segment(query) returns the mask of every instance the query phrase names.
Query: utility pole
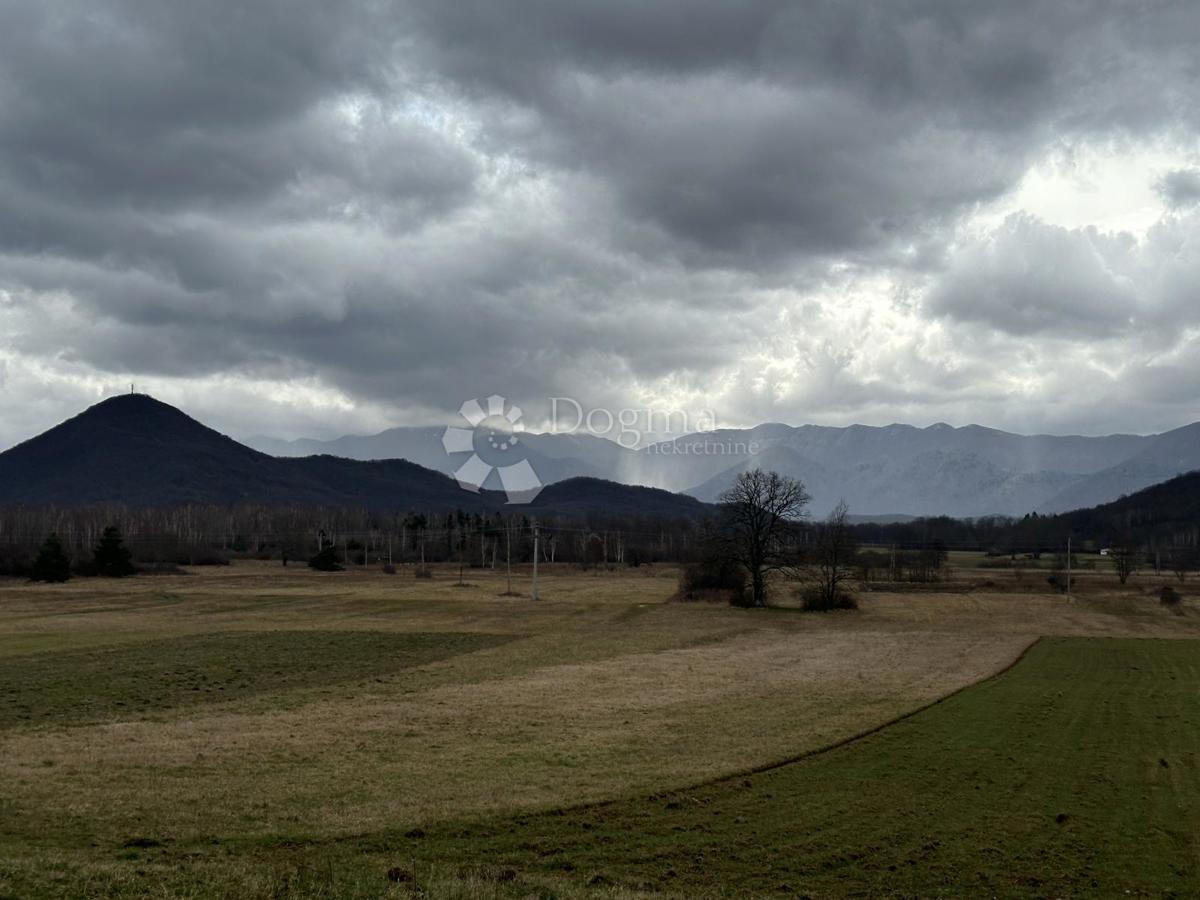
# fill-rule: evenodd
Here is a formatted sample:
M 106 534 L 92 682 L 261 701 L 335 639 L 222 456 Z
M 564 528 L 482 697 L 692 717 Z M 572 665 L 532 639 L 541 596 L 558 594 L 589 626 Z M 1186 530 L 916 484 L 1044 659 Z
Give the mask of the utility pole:
M 506 570 L 507 584 L 506 593 L 512 596 L 511 565 L 511 531 L 512 523 L 510 521 L 506 523 L 505 531 L 506 539 Z
M 1072 567 L 1072 539 L 1068 535 L 1067 558 L 1066 583 L 1066 590 L 1068 602 L 1072 602 L 1071 593 Z
M 538 590 L 538 566 L 539 544 L 539 528 L 535 519 L 533 522 L 533 569 L 532 592 L 532 600 L 536 601 L 539 599 Z

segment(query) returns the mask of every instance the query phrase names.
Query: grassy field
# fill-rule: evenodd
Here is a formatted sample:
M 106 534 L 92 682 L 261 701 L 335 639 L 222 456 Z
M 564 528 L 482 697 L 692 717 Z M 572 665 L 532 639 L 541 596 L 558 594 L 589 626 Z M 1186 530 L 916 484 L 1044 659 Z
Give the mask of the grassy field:
M 1064 638 L 1040 641 L 1012 671 L 849 745 L 788 765 L 678 793 L 458 829 L 443 826 L 418 841 L 391 834 L 391 859 L 413 858 L 414 873 L 464 859 L 482 859 L 526 876 L 578 873 L 575 880 L 697 895 L 722 892 L 715 885 L 736 885 L 741 892 L 881 895 L 1028 896 L 1200 896 L 1200 648 L 1194 642 Z
M 1074 599 L 1040 592 L 1037 582 L 964 569 L 938 593 L 865 593 L 858 612 L 818 615 L 673 603 L 674 572 L 649 568 L 596 575 L 563 570 L 545 577 L 542 603 L 502 596 L 503 578 L 474 571 L 463 588 L 446 572 L 431 582 L 365 571 L 326 575 L 256 563 L 181 576 L 74 582 L 60 586 L 0 585 L 0 896 L 483 896 L 668 891 L 685 897 L 724 886 L 746 893 L 983 893 L 1185 895 L 1196 890 L 1195 775 L 1197 660 L 1193 642 L 1113 638 L 1200 637 L 1200 616 L 1190 598 L 1179 616 L 1158 607 L 1155 579 L 1140 577 L 1123 589 L 1097 574 L 1083 577 Z M 962 688 L 954 697 L 859 742 L 748 778 L 727 776 L 807 754 L 886 723 Z M 1043 635 L 1074 638 L 1040 641 L 1013 671 L 988 682 Z
M 509 638 L 498 635 L 443 633 L 404 633 L 361 631 L 274 631 L 270 632 L 205 634 L 147 641 L 132 645 L 0 658 L 0 683 L 6 687 L 0 698 L 0 729 L 27 724 L 59 723 L 77 725 L 123 717 L 142 717 L 155 711 L 230 700 L 255 693 L 288 692 L 307 687 L 326 687 L 371 676 L 390 675 L 402 669 L 501 644 Z
M 1016 570 L 1049 570 L 1064 564 L 1057 554 L 1043 553 L 1036 559 L 1030 554 L 1022 553 L 1011 557 L 1007 555 L 992 556 L 980 551 L 970 551 L 952 550 L 948 554 L 951 564 L 960 570 L 965 569 Z M 1095 553 L 1076 551 L 1072 553 L 1075 572 L 1079 574 L 1099 573 L 1112 574 L 1112 558 Z

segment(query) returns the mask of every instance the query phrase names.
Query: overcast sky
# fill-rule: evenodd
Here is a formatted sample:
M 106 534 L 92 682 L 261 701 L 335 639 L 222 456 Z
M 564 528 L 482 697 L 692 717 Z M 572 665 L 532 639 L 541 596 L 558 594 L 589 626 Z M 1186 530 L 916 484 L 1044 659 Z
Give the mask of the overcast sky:
M 1024 2 L 968 0 L 799 3 L 780 0 L 418 0 L 223 2 L 216 0 L 0 0 L 0 447 L 30 435 L 131 383 L 234 435 L 325 436 L 446 420 L 464 399 L 500 392 L 523 405 L 532 428 L 552 395 L 596 406 L 715 411 L 720 424 L 977 423 L 1026 432 L 1155 432 L 1200 419 L 1200 84 L 1200 9 L 1189 3 Z

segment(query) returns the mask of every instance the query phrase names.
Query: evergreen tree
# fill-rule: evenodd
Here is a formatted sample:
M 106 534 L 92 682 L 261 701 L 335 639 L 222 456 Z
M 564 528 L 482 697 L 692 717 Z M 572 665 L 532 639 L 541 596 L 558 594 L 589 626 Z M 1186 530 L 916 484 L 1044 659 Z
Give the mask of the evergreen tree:
M 64 551 L 61 541 L 56 534 L 52 533 L 46 539 L 40 548 L 31 568 L 31 579 L 35 581 L 59 583 L 67 581 L 71 577 L 70 562 Z
M 327 544 L 315 555 L 309 559 L 309 567 L 319 571 L 338 572 L 343 571 L 343 567 L 338 561 L 335 548 L 333 544 Z
M 134 574 L 136 570 L 132 562 L 131 553 L 124 545 L 122 536 L 116 526 L 108 526 L 104 531 L 100 541 L 94 551 L 94 566 L 98 575 L 109 577 L 122 577 Z

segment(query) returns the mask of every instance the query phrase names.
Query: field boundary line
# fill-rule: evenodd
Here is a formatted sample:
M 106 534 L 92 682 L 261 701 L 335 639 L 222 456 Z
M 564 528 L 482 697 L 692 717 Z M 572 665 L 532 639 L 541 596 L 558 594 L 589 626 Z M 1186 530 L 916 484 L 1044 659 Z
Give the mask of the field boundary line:
M 962 693 L 1003 677 L 1024 660 L 1029 653 L 1045 637 L 1040 635 L 1029 642 L 1016 657 L 995 671 L 977 680 L 968 683 L 910 710 L 860 732 L 782 760 L 762 764 L 745 770 L 703 781 L 679 790 L 690 790 L 713 786 L 729 780 L 770 772 L 843 747 L 867 738 L 952 699 Z
M 786 758 L 725 774 L 677 788 L 671 788 L 651 793 L 598 801 L 559 808 L 555 810 L 532 811 L 525 815 L 562 814 L 603 808 L 634 799 L 656 799 L 720 785 L 727 782 L 767 773 L 834 751 L 863 740 L 952 699 L 962 693 L 1005 676 L 1025 659 L 1033 648 L 1043 640 L 1045 636 L 1039 635 L 1026 644 L 1017 656 L 997 670 L 979 679 L 963 685 L 950 692 L 869 728 L 829 743 Z
M 770 772 L 840 749 L 865 739 L 950 700 L 966 691 L 999 679 L 1011 671 L 1025 659 L 1033 648 L 1043 640 L 1045 636 L 1039 635 L 1031 640 L 1012 660 L 993 672 L 912 709 L 862 731 L 787 758 L 759 765 L 679 787 L 563 806 L 509 812 L 461 822 L 458 827 L 470 829 L 505 820 L 530 819 L 542 816 L 560 816 L 607 808 L 623 803 L 639 800 L 653 800 L 679 795 Z M 379 831 L 305 841 L 301 842 L 308 844 L 348 844 L 366 839 L 377 839 L 382 835 Z M 426 827 L 437 828 L 445 822 Z

